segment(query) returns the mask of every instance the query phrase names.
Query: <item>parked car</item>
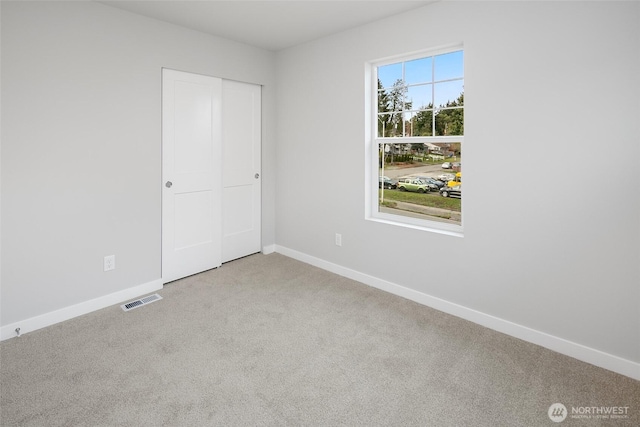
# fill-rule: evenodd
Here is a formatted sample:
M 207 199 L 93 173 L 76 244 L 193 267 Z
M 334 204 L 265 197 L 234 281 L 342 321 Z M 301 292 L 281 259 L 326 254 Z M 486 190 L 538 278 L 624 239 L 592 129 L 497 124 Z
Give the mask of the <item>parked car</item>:
M 439 180 L 432 177 L 424 176 L 417 176 L 417 178 L 422 180 L 430 184 L 430 188 L 433 189 L 438 190 L 444 186 L 445 184 L 444 182 Z
M 455 179 L 455 175 L 449 173 L 445 173 L 443 174 L 442 174 L 437 177 L 439 181 L 447 182 L 451 181 Z
M 451 169 L 453 166 L 454 165 L 450 162 L 446 162 L 442 164 L 442 169 Z
M 392 179 L 386 176 L 379 176 L 379 188 L 383 188 L 383 184 L 385 189 L 396 189 L 398 181 L 394 179 Z
M 457 172 L 452 180 L 448 181 L 447 184 L 448 187 L 453 187 L 460 186 L 462 181 L 461 176 L 461 172 Z
M 424 181 L 420 179 L 414 178 L 404 178 L 399 180 L 397 186 L 398 190 L 403 191 L 411 191 L 423 193 L 429 192 L 429 188 L 428 184 Z
M 459 185 L 455 187 L 449 187 L 447 186 L 440 189 L 440 195 L 444 197 L 448 197 L 459 198 L 461 199 L 461 195 L 462 191 L 461 189 L 461 185 Z

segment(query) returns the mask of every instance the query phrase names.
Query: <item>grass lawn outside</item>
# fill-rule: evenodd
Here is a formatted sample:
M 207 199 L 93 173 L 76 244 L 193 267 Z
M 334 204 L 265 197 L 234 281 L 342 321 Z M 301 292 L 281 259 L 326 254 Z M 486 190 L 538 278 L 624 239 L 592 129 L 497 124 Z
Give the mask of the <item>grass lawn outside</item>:
M 384 191 L 384 201 L 396 201 L 431 207 L 451 210 L 452 211 L 461 212 L 461 199 L 442 197 L 438 192 L 424 193 L 417 193 L 386 189 Z M 379 190 L 379 199 L 381 195 L 382 190 Z

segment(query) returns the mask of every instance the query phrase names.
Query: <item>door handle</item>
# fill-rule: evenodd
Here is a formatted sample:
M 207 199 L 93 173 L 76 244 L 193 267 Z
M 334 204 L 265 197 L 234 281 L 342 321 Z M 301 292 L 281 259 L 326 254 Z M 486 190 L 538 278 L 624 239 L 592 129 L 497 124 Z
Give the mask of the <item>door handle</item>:
M 259 173 L 257 173 L 254 175 L 255 179 L 258 179 L 260 177 Z
M 167 181 L 165 185 L 167 188 L 171 188 L 172 184 L 173 185 L 171 181 Z

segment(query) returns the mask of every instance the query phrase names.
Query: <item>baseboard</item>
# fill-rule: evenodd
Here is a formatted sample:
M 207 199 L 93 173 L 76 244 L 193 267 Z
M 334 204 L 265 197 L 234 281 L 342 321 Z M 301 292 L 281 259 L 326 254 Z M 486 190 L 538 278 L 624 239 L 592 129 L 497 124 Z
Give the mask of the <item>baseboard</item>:
M 97 298 L 41 315 L 0 327 L 0 340 L 17 337 L 16 328 L 20 328 L 20 334 L 24 334 L 98 310 L 104 308 L 120 303 L 127 300 L 136 298 L 145 294 L 162 289 L 162 281 L 160 279 L 150 282 Z
M 623 358 L 536 330 L 432 296 L 326 261 L 276 244 L 275 251 L 286 256 L 362 283 L 421 304 L 475 323 L 480 325 L 543 347 L 591 364 L 640 381 L 640 364 Z
M 274 244 L 270 244 L 272 245 L 267 245 L 263 247 L 262 252 L 265 255 L 271 254 L 275 252 L 276 252 L 276 245 Z

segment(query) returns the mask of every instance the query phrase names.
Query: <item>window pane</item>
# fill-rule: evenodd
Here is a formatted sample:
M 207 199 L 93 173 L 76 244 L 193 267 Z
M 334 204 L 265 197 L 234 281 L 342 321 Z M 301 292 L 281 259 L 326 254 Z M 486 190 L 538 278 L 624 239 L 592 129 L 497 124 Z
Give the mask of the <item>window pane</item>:
M 379 149 L 379 168 L 378 211 L 408 217 L 432 220 L 461 225 L 461 183 L 462 179 L 461 164 L 461 143 L 421 143 L 403 144 L 380 144 Z
M 381 84 L 383 88 L 389 88 L 393 86 L 398 80 L 402 80 L 402 63 L 392 64 L 378 67 L 378 79 Z
M 432 57 L 428 57 L 411 61 L 405 62 L 405 80 L 406 84 L 410 84 L 425 83 L 432 81 Z
M 435 133 L 439 136 L 451 136 L 464 135 L 464 120 L 463 108 L 456 108 L 452 109 L 437 110 L 435 117 Z
M 378 114 L 378 137 L 402 137 L 402 113 L 384 113 L 382 114 Z
M 413 126 L 414 128 L 414 122 L 413 118 L 416 114 L 416 112 L 409 111 L 403 113 L 403 117 L 404 129 L 405 133 L 404 136 L 407 137 L 415 136 L 414 133 Z
M 434 87 L 434 94 L 435 106 L 439 107 L 458 106 L 463 105 L 463 99 L 462 95 L 464 90 L 464 85 L 463 80 L 456 80 L 440 83 L 436 83 Z
M 459 78 L 463 78 L 463 52 L 460 51 L 435 56 L 434 60 L 435 74 L 435 81 Z
M 404 107 L 405 97 L 403 93 L 404 89 L 400 86 L 397 86 L 394 90 L 393 87 L 390 91 L 382 90 L 378 92 L 378 112 L 380 113 L 398 111 L 402 111 Z
M 412 136 L 433 136 L 433 110 L 423 110 L 418 112 L 417 112 L 411 117 L 412 125 Z
M 383 89 L 378 91 L 378 113 L 398 111 L 404 111 L 407 93 L 407 88 L 401 84 L 397 84 L 388 89 Z
M 407 106 L 404 108 L 407 110 L 417 110 L 421 109 L 432 108 L 431 101 L 432 103 L 432 85 L 427 85 L 412 86 L 408 87 L 406 98 L 407 98 Z

